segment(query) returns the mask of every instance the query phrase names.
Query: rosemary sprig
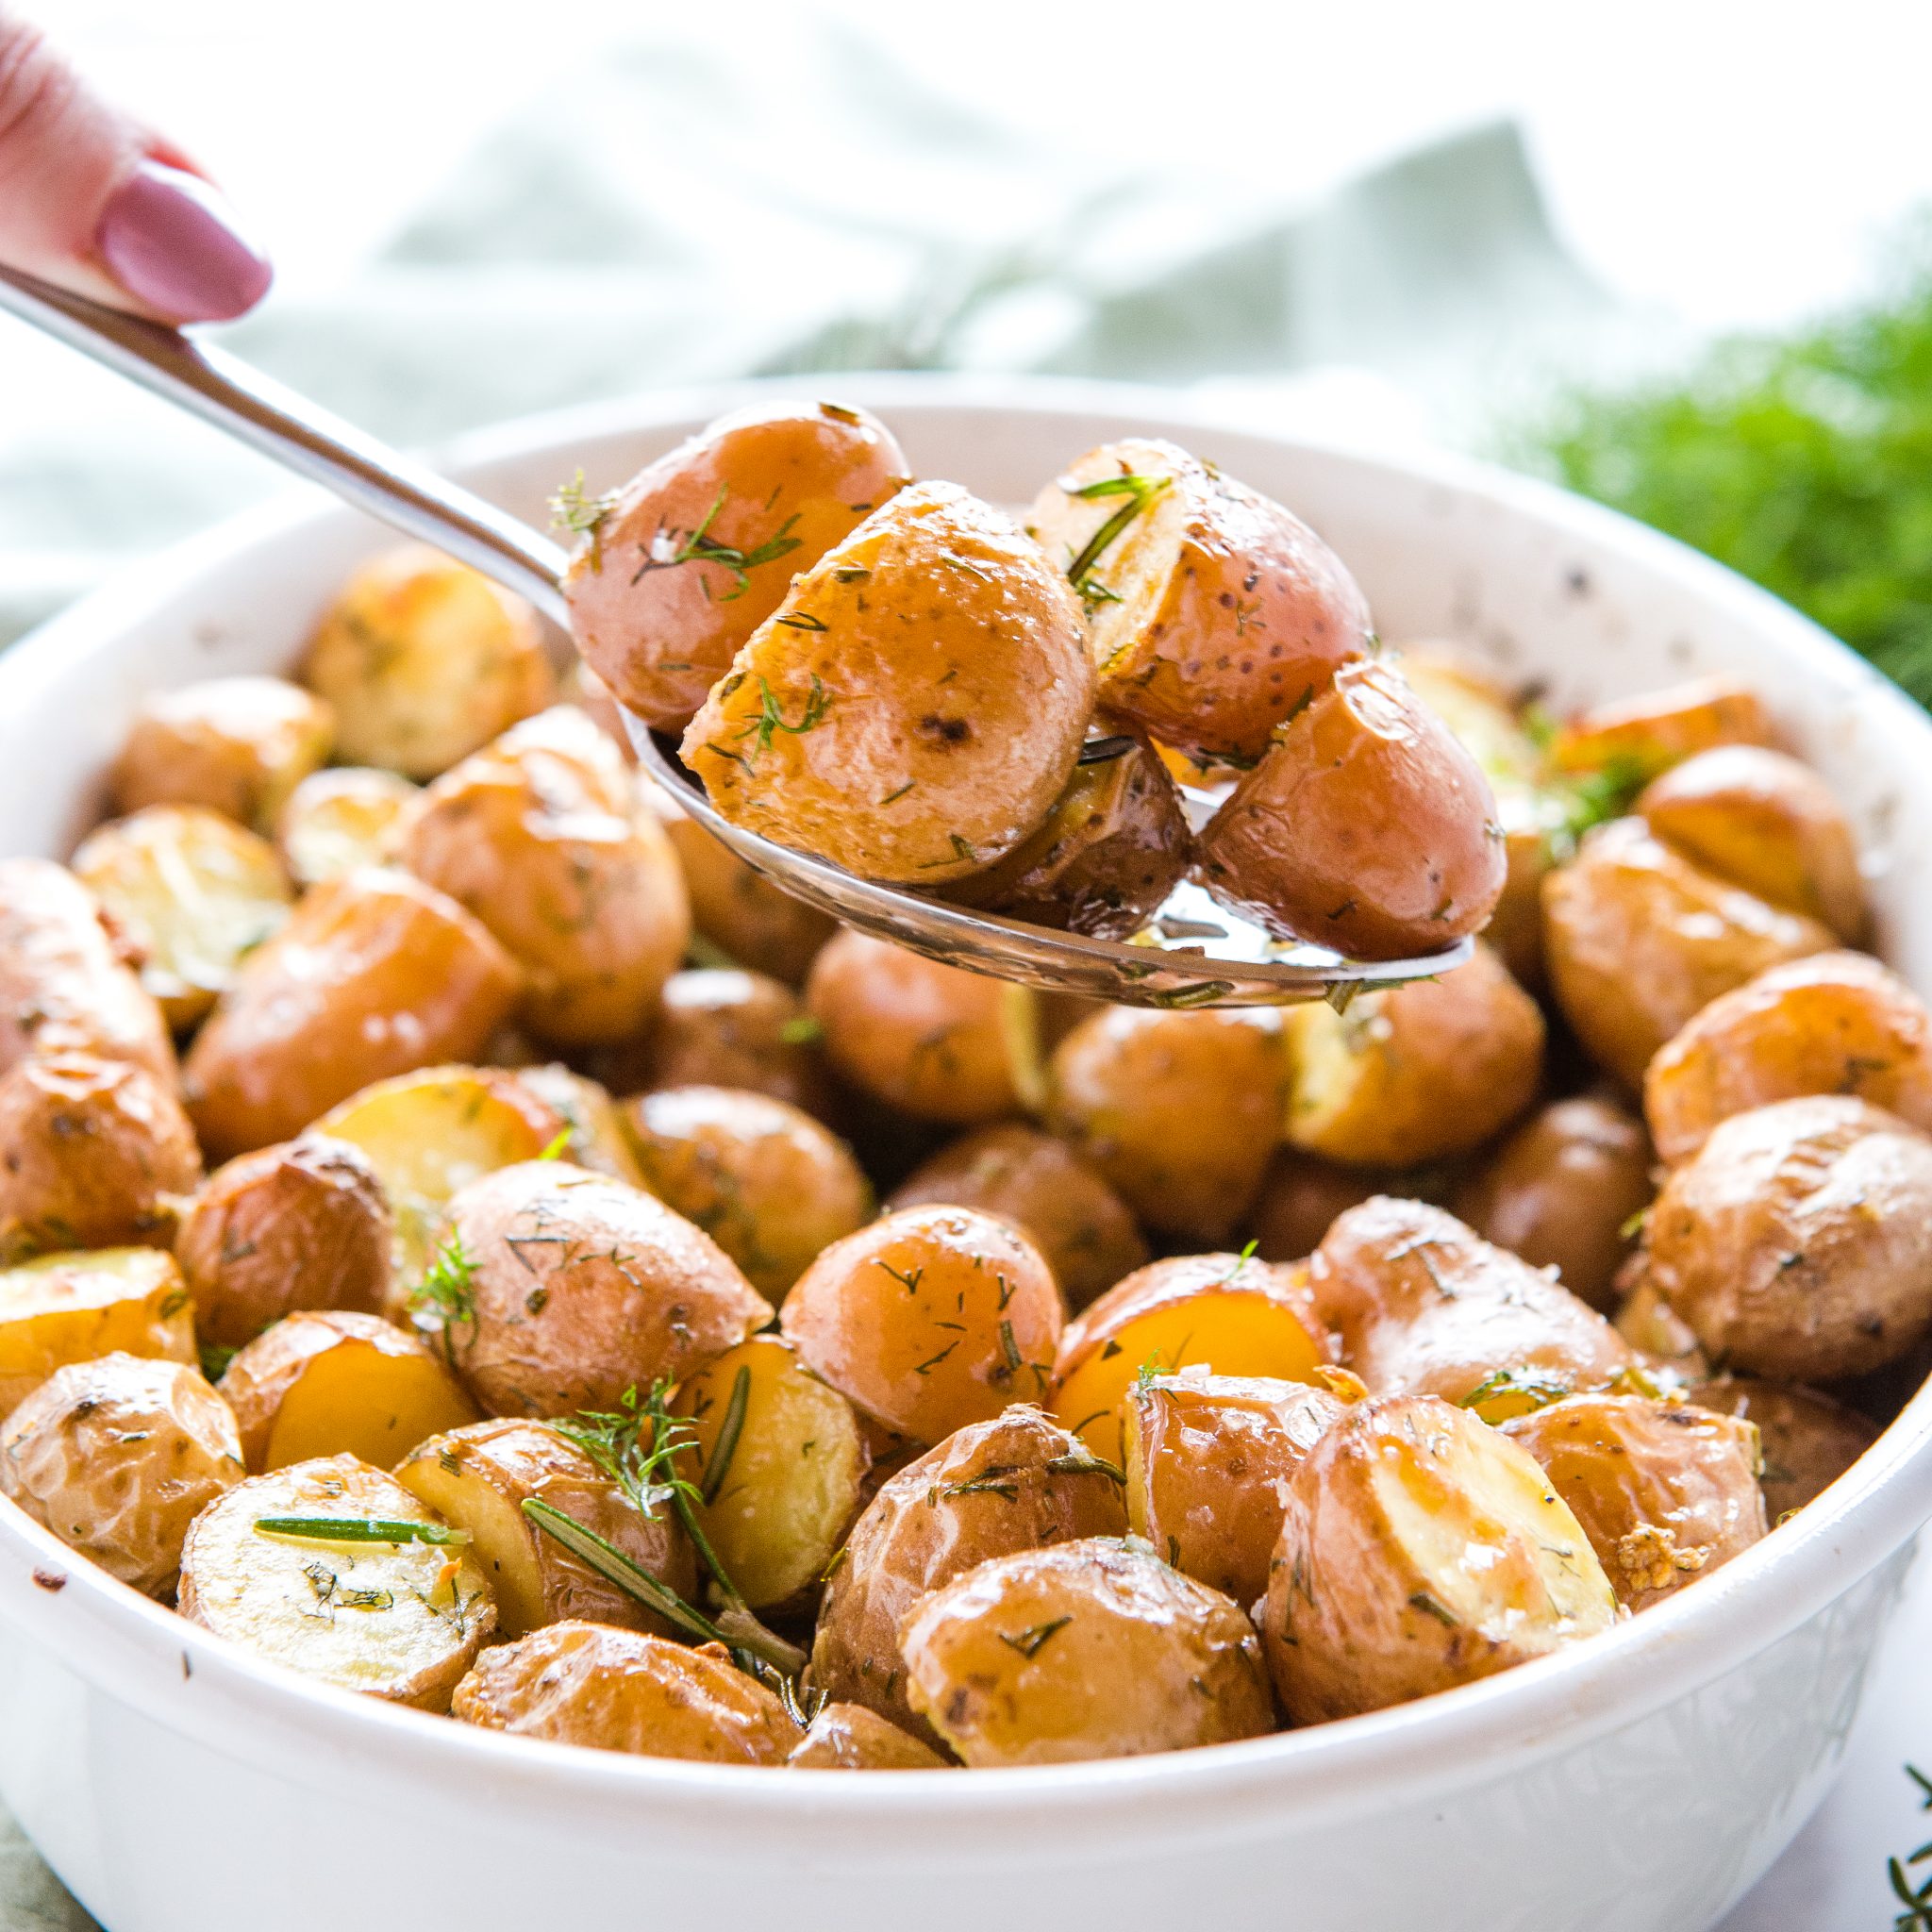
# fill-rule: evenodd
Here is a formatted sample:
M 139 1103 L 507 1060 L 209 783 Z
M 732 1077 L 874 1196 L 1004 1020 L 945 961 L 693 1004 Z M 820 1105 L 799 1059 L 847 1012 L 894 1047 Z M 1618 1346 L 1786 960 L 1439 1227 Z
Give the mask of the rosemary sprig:
M 286 1516 L 258 1518 L 252 1527 L 258 1535 L 304 1541 L 340 1543 L 402 1545 L 411 1543 L 438 1546 L 466 1547 L 473 1540 L 469 1531 L 441 1524 L 400 1519 Z
M 567 1125 L 544 1146 L 536 1158 L 540 1161 L 555 1161 L 562 1158 L 571 1147 L 575 1130 Z
M 746 1363 L 738 1369 L 710 1457 L 704 1474 L 701 1490 L 703 1500 L 708 1507 L 716 1501 L 736 1451 L 746 1415 L 751 1381 L 751 1369 Z
M 1079 500 L 1093 500 L 1119 495 L 1127 499 L 1105 520 L 1069 563 L 1066 575 L 1091 609 L 1095 602 L 1120 601 L 1117 594 L 1101 586 L 1091 600 L 1087 589 L 1091 569 L 1130 525 L 1157 498 L 1171 486 L 1172 478 L 1130 474 L 1102 478 L 1067 492 Z

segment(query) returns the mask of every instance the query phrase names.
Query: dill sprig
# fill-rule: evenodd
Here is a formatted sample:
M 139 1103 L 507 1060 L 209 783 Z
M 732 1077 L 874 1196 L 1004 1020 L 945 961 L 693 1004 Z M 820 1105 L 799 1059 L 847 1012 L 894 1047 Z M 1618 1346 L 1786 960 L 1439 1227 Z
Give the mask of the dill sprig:
M 452 1233 L 441 1244 L 433 1262 L 408 1296 L 408 1307 L 419 1326 L 437 1330 L 445 1357 L 454 1365 L 456 1345 L 453 1338 L 456 1328 L 465 1328 L 473 1341 L 477 1327 L 475 1280 L 479 1263 L 469 1254 L 458 1234 Z
M 1894 1932 L 1932 1932 L 1932 1877 L 1915 1889 L 1907 1871 L 1932 1858 L 1932 1841 L 1922 1845 L 1902 1859 L 1895 1856 L 1888 1858 L 1888 1874 L 1893 1892 L 1906 1908 L 1894 1917 Z M 1921 1809 L 1932 1809 L 1932 1780 L 1909 1763 L 1903 1768 L 1922 1794 Z
M 570 482 L 563 485 L 550 497 L 551 525 L 590 539 L 589 558 L 591 570 L 601 570 L 602 561 L 601 535 L 603 526 L 616 507 L 620 492 L 613 491 L 592 495 L 586 491 L 582 468 L 578 469 Z
M 785 719 L 781 705 L 766 678 L 759 676 L 760 712 L 758 718 L 746 724 L 736 735 L 739 740 L 757 735 L 749 763 L 770 747 L 777 732 L 802 737 L 821 724 L 832 702 L 832 696 L 824 691 L 820 675 L 813 674 L 802 714 L 795 724 Z
M 721 603 L 734 601 L 750 590 L 750 573 L 798 549 L 802 541 L 791 534 L 799 518 L 797 512 L 787 518 L 774 535 L 751 549 L 719 541 L 708 533 L 728 498 L 729 491 L 722 488 L 700 525 L 687 533 L 660 525 L 631 580 L 634 584 L 655 570 L 674 569 L 691 562 L 709 563 L 724 569 L 734 579 L 733 588 L 716 600 Z M 704 593 L 710 598 L 708 579 Z

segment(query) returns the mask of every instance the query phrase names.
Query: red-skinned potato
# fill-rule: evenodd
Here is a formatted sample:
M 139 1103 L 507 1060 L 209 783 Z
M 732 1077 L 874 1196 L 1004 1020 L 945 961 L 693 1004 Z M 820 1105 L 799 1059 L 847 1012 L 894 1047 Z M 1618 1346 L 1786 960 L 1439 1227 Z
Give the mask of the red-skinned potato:
M 1615 770 L 1643 781 L 1713 747 L 1735 744 L 1775 746 L 1776 739 L 1759 698 L 1749 687 L 1723 676 L 1709 676 L 1587 708 L 1562 724 L 1555 734 L 1547 757 L 1556 772 L 1571 774 Z
M 1398 1176 L 1336 1165 L 1290 1146 L 1282 1146 L 1272 1157 L 1259 1191 L 1242 1224 L 1253 1232 L 1259 1258 L 1274 1262 L 1302 1261 L 1316 1248 L 1336 1218 L 1347 1209 L 1381 1192 L 1433 1200 L 1437 1175 Z
M 1879 1430 L 1868 1418 L 1814 1390 L 1796 1385 L 1727 1375 L 1700 1382 L 1688 1391 L 1688 1399 L 1699 1407 L 1755 1424 L 1759 1436 L 1761 1461 L 1759 1479 L 1768 1517 L 1774 1527 L 1791 1512 L 1807 1505 L 1847 1471 L 1877 1438 Z
M 797 1770 L 861 1771 L 881 1770 L 932 1770 L 948 1768 L 947 1760 L 921 1740 L 859 1704 L 833 1703 L 824 1706 L 813 1718 L 804 1737 L 786 1758 L 787 1768 Z

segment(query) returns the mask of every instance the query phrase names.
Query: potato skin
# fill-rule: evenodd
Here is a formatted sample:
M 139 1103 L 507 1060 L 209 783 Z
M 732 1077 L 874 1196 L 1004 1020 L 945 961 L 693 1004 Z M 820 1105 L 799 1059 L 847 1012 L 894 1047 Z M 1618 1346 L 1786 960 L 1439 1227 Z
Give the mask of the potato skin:
M 780 607 L 794 574 L 807 571 L 908 481 L 905 457 L 889 430 L 869 412 L 831 403 L 762 402 L 724 416 L 648 465 L 597 506 L 597 520 L 581 540 L 563 578 L 573 634 L 587 661 L 621 701 L 660 731 L 682 730 L 751 635 Z
M 159 1599 L 172 1594 L 190 1524 L 200 1510 L 242 1479 L 244 1473 L 234 1419 L 224 1400 L 190 1365 L 115 1354 L 60 1368 L 12 1412 L 0 1431 L 0 1492 L 81 1554 L 124 1583 Z
M 1777 740 L 1758 696 L 1748 686 L 1724 677 L 1710 676 L 1590 708 L 1565 723 L 1555 735 L 1547 756 L 1557 773 L 1582 774 L 1617 766 L 1646 780 L 1699 754 L 1722 745 L 1741 744 L 1774 747 Z
M 1674 1164 L 1693 1156 L 1720 1121 L 1753 1108 L 1807 1094 L 1851 1094 L 1888 1110 L 1924 1131 L 1932 1131 L 1932 1013 L 1903 980 L 1867 955 L 1832 950 L 1774 966 L 1705 1006 L 1653 1057 L 1644 1077 L 1644 1108 L 1660 1158 Z
M 0 1421 L 59 1368 L 116 1352 L 193 1364 L 196 1349 L 188 1292 L 173 1257 L 158 1249 L 138 1247 L 47 1256 L 0 1272 Z
M 837 922 L 772 884 L 660 791 L 651 799 L 682 866 L 696 930 L 745 969 L 794 987 L 802 983 L 816 953 L 837 929 Z
M 311 891 L 278 934 L 242 963 L 233 985 L 197 1037 L 183 1069 L 190 1116 L 208 1156 L 219 1159 L 293 1136 L 330 1107 L 380 1078 L 442 1062 L 473 1059 L 508 1015 L 520 988 L 520 974 L 508 955 L 464 908 L 405 873 L 365 868 Z
M 1813 1500 L 1841 1475 L 1876 1441 L 1879 1430 L 1868 1418 L 1812 1389 L 1742 1376 L 1724 1375 L 1698 1383 L 1687 1391 L 1688 1400 L 1703 1408 L 1752 1424 L 1758 1430 L 1761 1451 L 1759 1481 L 1767 1515 L 1774 1525 Z
M 1368 661 L 1338 670 L 1332 685 L 1291 719 L 1198 836 L 1196 875 L 1215 897 L 1285 937 L 1303 939 L 1362 958 L 1399 958 L 1435 952 L 1483 927 L 1498 903 L 1507 872 L 1504 838 L 1488 779 L 1465 747 L 1416 696 L 1391 662 Z
M 841 1771 L 913 1771 L 948 1769 L 948 1762 L 925 1743 L 860 1705 L 833 1702 L 823 1707 L 785 1760 L 789 1769 Z
M 308 889 L 358 867 L 386 861 L 397 820 L 417 794 L 417 787 L 396 774 L 372 767 L 331 767 L 311 774 L 297 785 L 281 809 L 275 824 L 275 842 L 290 875 L 300 888 Z
M 1674 1171 L 1651 1212 L 1647 1232 L 1648 1275 L 1717 1363 L 1774 1379 L 1825 1380 L 1866 1373 L 1899 1358 L 1932 1328 L 1932 1140 L 1855 1096 L 1821 1095 L 1788 1100 L 1734 1116 L 1715 1127 L 1696 1156 Z
M 1072 777 L 1095 695 L 1076 598 L 1035 545 L 1003 515 L 952 484 L 925 483 L 900 491 L 792 583 L 780 608 L 750 637 L 685 731 L 681 754 L 721 813 L 740 826 L 870 877 L 932 889 L 985 869 L 1011 852 L 1047 815 Z

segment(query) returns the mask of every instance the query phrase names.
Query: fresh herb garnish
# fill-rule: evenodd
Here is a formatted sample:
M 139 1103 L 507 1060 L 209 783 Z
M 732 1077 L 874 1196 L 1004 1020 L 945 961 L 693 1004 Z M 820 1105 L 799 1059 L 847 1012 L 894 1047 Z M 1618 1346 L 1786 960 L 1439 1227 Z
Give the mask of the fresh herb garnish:
M 458 1235 L 453 1233 L 442 1242 L 434 1261 L 408 1296 L 408 1308 L 419 1324 L 438 1330 L 445 1357 L 454 1365 L 455 1350 L 454 1330 L 464 1327 L 473 1341 L 477 1329 L 475 1280 L 479 1263 L 470 1256 Z
M 783 1044 L 797 1046 L 817 1044 L 823 1040 L 824 1033 L 824 1025 L 816 1017 L 807 1014 L 793 1016 L 782 1024 L 778 1031 L 778 1038 Z
M 1493 1373 L 1459 1400 L 1457 1406 L 1472 1410 L 1490 1401 L 1508 1397 L 1521 1397 L 1532 1411 L 1568 1397 L 1574 1391 L 1567 1384 L 1552 1378 L 1540 1376 L 1531 1372 L 1506 1368 Z
M 728 497 L 729 490 L 721 490 L 699 526 L 682 535 L 674 527 L 659 526 L 631 581 L 635 583 L 653 571 L 676 568 L 691 562 L 710 563 L 726 571 L 735 581 L 732 589 L 715 601 L 733 602 L 750 589 L 749 573 L 786 556 L 799 547 L 801 540 L 790 534 L 798 520 L 797 512 L 787 518 L 774 536 L 750 550 L 718 541 L 708 534 Z
M 1072 1622 L 1072 1615 L 1064 1615 L 1058 1618 L 1032 1625 L 1016 1633 L 999 1633 L 1001 1641 L 1031 1661 L 1047 1641 Z
M 1067 492 L 1079 500 L 1091 500 L 1119 495 L 1128 499 L 1108 516 L 1070 561 L 1065 574 L 1086 602 L 1088 594 L 1089 575 L 1093 565 L 1151 502 L 1172 486 L 1172 477 L 1152 477 L 1132 473 L 1100 479 Z M 1101 587 L 1096 601 L 1120 601 L 1117 594 Z
M 708 1507 L 715 1502 L 733 1459 L 742 1429 L 748 1406 L 751 1379 L 751 1368 L 746 1364 L 739 1367 L 712 1451 L 702 1479 L 701 1491 L 704 1503 Z
M 469 1531 L 435 1524 L 400 1519 L 286 1516 L 258 1518 L 253 1525 L 256 1534 L 304 1541 L 341 1543 L 400 1545 L 415 1543 L 436 1546 L 467 1546 L 472 1541 Z
M 566 1126 L 545 1146 L 536 1158 L 540 1161 L 555 1161 L 560 1159 L 570 1148 L 574 1135 L 574 1128 Z
M 204 1341 L 198 1350 L 201 1372 L 205 1379 L 212 1384 L 219 1382 L 240 1350 L 235 1346 Z
M 1894 1856 L 1888 1859 L 1888 1874 L 1893 1891 L 1906 1909 L 1894 1917 L 1894 1932 L 1932 1932 L 1932 1877 L 1915 1889 L 1908 1874 L 1908 1869 L 1932 1858 L 1932 1842 L 1923 1844 L 1902 1860 Z M 1922 1793 L 1921 1809 L 1932 1809 L 1932 1780 L 1908 1762 L 1903 1769 Z
M 601 528 L 618 504 L 619 492 L 615 491 L 591 495 L 585 490 L 583 471 L 579 468 L 571 481 L 558 489 L 550 499 L 552 525 L 590 539 L 589 559 L 591 570 L 602 570 Z
M 803 737 L 823 721 L 832 703 L 831 695 L 824 691 L 821 678 L 813 673 L 802 715 L 796 723 L 786 721 L 779 701 L 765 677 L 759 676 L 760 714 L 757 720 L 748 723 L 736 734 L 740 740 L 756 735 L 752 759 L 769 748 L 776 732 Z

